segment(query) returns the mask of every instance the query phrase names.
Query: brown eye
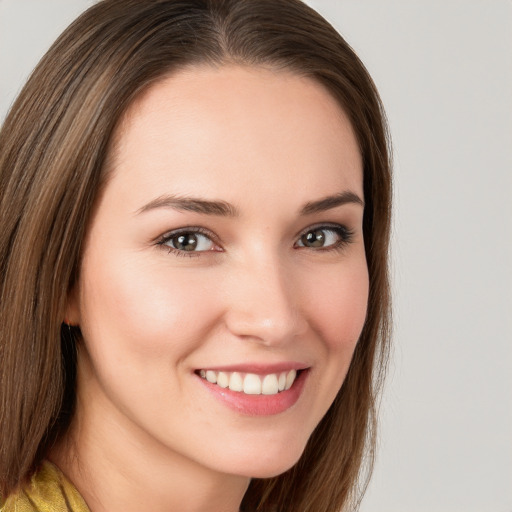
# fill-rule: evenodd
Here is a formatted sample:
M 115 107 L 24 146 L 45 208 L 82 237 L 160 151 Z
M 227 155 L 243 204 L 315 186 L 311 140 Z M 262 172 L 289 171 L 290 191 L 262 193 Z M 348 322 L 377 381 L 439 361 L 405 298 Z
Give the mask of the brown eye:
M 303 246 L 308 247 L 323 247 L 325 243 L 326 237 L 325 231 L 322 229 L 316 229 L 303 234 L 300 239 Z
M 195 234 L 189 233 L 191 234 L 184 234 L 176 236 L 171 238 L 171 242 L 174 248 L 179 250 L 190 251 L 194 251 L 198 244 L 198 240 Z
M 346 228 L 340 225 L 341 226 L 322 226 L 310 229 L 304 232 L 297 241 L 296 246 L 315 249 L 330 248 L 334 248 L 339 247 L 351 241 L 352 233 Z
M 191 232 L 181 232 L 173 234 L 169 234 L 161 243 L 161 244 L 177 251 L 186 252 L 199 252 L 212 250 L 214 246 L 213 242 L 207 235 L 197 232 L 189 231 Z

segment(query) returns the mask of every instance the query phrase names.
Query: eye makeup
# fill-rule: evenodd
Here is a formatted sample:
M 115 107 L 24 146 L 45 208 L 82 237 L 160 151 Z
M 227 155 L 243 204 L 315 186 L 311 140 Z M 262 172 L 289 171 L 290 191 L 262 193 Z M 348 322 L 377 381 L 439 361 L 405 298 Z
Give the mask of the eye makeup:
M 208 252 L 220 252 L 224 250 L 217 241 L 217 237 L 209 230 L 198 226 L 189 226 L 167 232 L 157 240 L 156 244 L 170 253 L 180 257 L 196 257 Z M 317 224 L 307 228 L 300 233 L 294 245 L 295 249 L 319 251 L 324 252 L 342 249 L 353 241 L 354 232 L 345 226 L 338 224 Z
M 222 248 L 216 243 L 216 236 L 210 231 L 204 228 L 195 226 L 181 228 L 168 232 L 160 237 L 156 243 L 158 246 L 179 257 L 196 257 L 206 252 L 221 252 Z

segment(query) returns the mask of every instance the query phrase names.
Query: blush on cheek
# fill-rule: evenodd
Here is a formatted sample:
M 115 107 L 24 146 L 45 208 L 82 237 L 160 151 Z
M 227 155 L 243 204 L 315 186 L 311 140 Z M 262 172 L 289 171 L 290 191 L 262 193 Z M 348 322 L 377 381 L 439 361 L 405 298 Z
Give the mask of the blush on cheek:
M 215 297 L 211 285 L 207 291 L 205 281 L 196 273 L 170 271 L 168 265 L 145 265 L 135 259 L 120 265 L 116 260 L 108 266 L 105 261 L 95 266 L 93 260 L 84 270 L 84 291 L 83 296 L 88 298 L 83 305 L 87 310 L 90 327 L 98 336 L 116 339 L 116 343 L 148 357 L 148 349 L 152 354 L 163 353 L 179 340 L 181 345 L 186 344 L 191 350 L 203 341 L 209 328 L 216 318 Z M 94 272 L 87 273 L 87 269 L 94 269 Z M 102 269 L 101 275 L 97 269 Z
M 324 335 L 324 339 L 331 350 L 346 350 L 355 347 L 359 338 L 366 319 L 368 296 L 368 290 L 366 274 L 363 274 L 360 279 L 344 281 L 343 287 L 330 286 L 329 293 L 325 293 L 323 300 L 316 302 L 317 306 L 316 318 L 321 319 L 320 328 Z

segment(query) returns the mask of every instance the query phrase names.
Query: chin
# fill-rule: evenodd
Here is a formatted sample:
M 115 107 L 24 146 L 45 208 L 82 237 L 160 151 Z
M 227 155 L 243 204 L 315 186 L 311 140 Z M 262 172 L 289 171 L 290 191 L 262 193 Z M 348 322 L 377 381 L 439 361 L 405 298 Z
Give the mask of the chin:
M 251 478 L 271 478 L 286 472 L 296 464 L 302 455 L 305 447 L 305 443 L 301 444 L 288 440 L 276 448 L 272 444 L 258 443 L 257 449 L 243 455 L 238 453 L 239 457 L 234 464 L 228 464 L 232 467 L 228 472 Z

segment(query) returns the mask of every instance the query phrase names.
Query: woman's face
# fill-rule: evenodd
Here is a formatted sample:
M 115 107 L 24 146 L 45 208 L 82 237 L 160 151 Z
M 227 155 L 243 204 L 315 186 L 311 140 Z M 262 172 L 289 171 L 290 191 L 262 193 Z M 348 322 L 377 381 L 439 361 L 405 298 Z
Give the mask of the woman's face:
M 130 108 L 119 129 L 111 163 L 111 175 L 95 209 L 86 239 L 79 281 L 70 298 L 67 316 L 79 325 L 84 336 L 79 355 L 78 414 L 85 425 L 97 423 L 103 433 L 105 458 L 130 449 L 142 458 L 158 452 L 166 461 L 182 460 L 213 471 L 262 478 L 283 472 L 297 461 L 311 433 L 333 401 L 342 384 L 365 319 L 368 290 L 368 278 L 362 230 L 363 208 L 362 161 L 351 125 L 335 100 L 317 82 L 285 72 L 258 68 L 227 66 L 218 68 L 194 67 L 180 72 L 153 86 Z

